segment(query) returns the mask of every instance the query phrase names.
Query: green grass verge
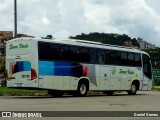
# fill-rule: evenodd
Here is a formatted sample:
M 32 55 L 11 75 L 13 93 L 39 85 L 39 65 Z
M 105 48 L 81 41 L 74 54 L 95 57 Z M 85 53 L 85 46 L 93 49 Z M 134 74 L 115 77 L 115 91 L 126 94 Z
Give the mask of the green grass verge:
M 16 89 L 4 87 L 0 87 L 0 96 L 6 95 L 10 95 L 13 96 L 11 95 L 15 96 L 13 95 L 18 96 L 16 95 L 21 96 L 29 96 L 27 95 L 31 96 L 38 95 L 38 96 L 45 95 L 49 95 L 47 93 L 49 92 L 46 90 L 30 90 L 20 89 Z M 159 88 L 155 87 L 151 89 L 154 91 L 160 91 L 160 88 L 158 87 Z
M 158 88 L 154 87 L 155 88 L 151 88 L 153 89 L 151 90 L 160 91 L 160 88 Z
M 9 94 L 14 93 L 12 94 L 19 93 L 25 93 L 23 94 L 27 93 L 25 94 L 30 93 L 47 93 L 47 90 L 30 90 L 20 89 L 16 89 L 4 87 L 0 87 L 0 94 Z

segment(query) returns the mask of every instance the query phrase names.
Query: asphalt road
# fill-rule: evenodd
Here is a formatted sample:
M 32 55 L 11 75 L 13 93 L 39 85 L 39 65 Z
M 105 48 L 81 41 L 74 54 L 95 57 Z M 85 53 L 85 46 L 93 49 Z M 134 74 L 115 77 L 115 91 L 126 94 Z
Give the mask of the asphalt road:
M 146 91 L 144 92 L 138 92 L 137 95 L 130 96 L 125 93 L 119 93 L 115 95 L 111 96 L 101 95 L 93 95 L 85 97 L 80 97 L 64 96 L 60 98 L 53 98 L 50 96 L 0 96 L 0 111 L 160 111 L 160 92 L 156 91 Z M 99 120 L 104 119 L 102 120 L 106 119 L 117 120 L 115 119 L 121 120 L 119 119 L 128 120 L 137 120 L 142 119 L 147 120 L 158 120 L 160 119 L 160 115 L 159 113 L 159 117 L 144 117 L 124 117 L 126 118 L 118 117 L 112 117 L 114 118 L 106 117 L 99 117 L 98 118 Z M 66 117 L 68 118 L 61 117 L 57 117 L 53 120 L 58 119 L 86 119 L 90 120 L 90 119 L 94 120 L 98 117 L 88 117 L 87 118 L 81 117 L 72 118 Z M 29 118 L 34 120 L 36 119 L 34 118 Z M 48 119 L 52 119 L 54 118 L 46 118 Z

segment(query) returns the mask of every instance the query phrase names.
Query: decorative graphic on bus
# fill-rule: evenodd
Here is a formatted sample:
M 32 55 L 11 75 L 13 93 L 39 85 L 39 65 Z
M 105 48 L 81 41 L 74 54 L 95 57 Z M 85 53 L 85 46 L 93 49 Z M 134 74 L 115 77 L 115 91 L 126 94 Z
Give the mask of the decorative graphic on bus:
M 116 72 L 116 67 L 112 67 L 112 70 L 111 71 L 113 76 Z
M 10 45 L 9 49 L 13 49 L 24 48 L 28 48 L 30 46 L 28 44 L 24 44 L 20 43 L 19 45 L 15 45 L 11 44 Z
M 128 68 L 128 70 L 120 69 L 119 72 L 119 74 L 134 74 L 134 71 L 133 70 L 129 70 Z
M 46 61 L 39 61 L 39 75 L 41 75 L 48 76 L 46 75 L 54 76 L 52 75 L 61 76 L 73 76 L 75 77 L 88 76 L 88 70 L 87 66 L 85 66 L 79 63 L 62 62 L 58 62 Z
M 27 71 L 31 71 L 31 63 L 28 61 L 18 61 L 16 62 L 10 62 L 10 68 L 9 72 L 10 74 L 14 74 L 18 72 Z

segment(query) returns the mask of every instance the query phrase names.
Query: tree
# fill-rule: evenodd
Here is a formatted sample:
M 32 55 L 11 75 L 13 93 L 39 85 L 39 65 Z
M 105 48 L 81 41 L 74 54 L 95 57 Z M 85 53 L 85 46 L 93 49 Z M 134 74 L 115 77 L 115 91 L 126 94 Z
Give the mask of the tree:
M 47 35 L 45 39 L 53 39 L 52 35 Z
M 47 35 L 46 37 L 42 37 L 42 39 L 53 39 L 52 35 Z
M 136 38 L 133 38 L 132 40 L 132 44 L 133 46 L 137 46 L 140 47 L 140 45 L 137 41 Z
M 101 42 L 105 44 L 119 45 L 124 46 L 124 41 L 128 41 L 132 39 L 127 35 L 125 34 L 121 35 L 116 33 L 103 33 L 93 32 L 95 33 L 91 33 L 87 34 L 83 33 L 80 35 L 74 36 L 70 36 L 70 38 L 84 40 L 94 41 L 97 42 Z

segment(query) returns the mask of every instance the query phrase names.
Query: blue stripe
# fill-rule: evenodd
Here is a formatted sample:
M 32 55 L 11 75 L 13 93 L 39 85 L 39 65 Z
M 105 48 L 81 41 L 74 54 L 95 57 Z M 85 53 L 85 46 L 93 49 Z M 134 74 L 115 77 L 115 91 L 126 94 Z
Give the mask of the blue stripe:
M 47 76 L 47 75 L 51 76 L 55 75 L 56 76 L 70 76 L 79 77 L 83 76 L 83 69 L 82 65 L 78 64 L 80 63 L 63 62 L 59 62 L 43 61 L 39 61 L 39 75 Z
M 54 63 L 53 62 L 43 61 L 39 61 L 39 74 L 42 75 L 54 75 Z
M 71 63 L 63 62 L 56 62 L 55 65 L 55 75 L 68 76 L 72 76 L 72 67 Z
M 31 63 L 28 61 L 20 61 L 16 62 L 16 64 L 14 65 L 14 69 L 13 74 L 18 72 L 27 71 L 31 71 Z

